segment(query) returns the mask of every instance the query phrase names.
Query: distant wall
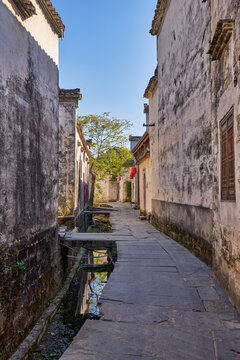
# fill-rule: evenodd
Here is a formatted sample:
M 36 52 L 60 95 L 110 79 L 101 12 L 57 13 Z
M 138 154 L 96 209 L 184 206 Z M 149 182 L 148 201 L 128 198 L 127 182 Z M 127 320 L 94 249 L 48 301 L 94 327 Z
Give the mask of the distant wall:
M 59 108 L 59 203 L 59 215 L 63 216 L 72 215 L 74 211 L 75 205 L 75 165 L 76 121 L 76 105 L 74 101 L 66 101 L 60 99 Z
M 95 201 L 98 202 L 115 202 L 117 201 L 124 202 L 128 201 L 127 196 L 126 182 L 130 181 L 130 170 L 127 168 L 122 171 L 121 180 L 116 181 L 112 181 L 110 176 L 106 176 L 103 180 L 97 182 L 97 185 L 95 193 Z
M 78 227 L 80 231 L 86 231 L 88 226 L 89 216 L 83 213 L 83 210 L 88 208 L 89 202 L 89 187 L 90 183 L 89 164 L 89 155 L 84 147 L 82 140 L 79 133 L 80 130 L 77 129 L 76 135 L 75 156 L 75 195 L 74 210 L 76 226 Z
M 118 201 L 118 196 L 119 192 L 118 187 L 119 189 L 119 184 L 116 182 L 112 182 L 110 176 L 106 176 L 103 180 L 97 182 L 98 188 L 96 187 L 95 197 L 95 201 L 100 202 L 105 202 Z
M 139 172 L 138 165 L 135 165 L 137 169 L 137 172 L 133 179 L 131 181 L 131 202 L 137 206 L 139 205 Z
M 162 175 L 158 167 L 160 163 L 160 155 L 158 150 L 159 144 L 159 130 L 160 126 L 158 124 L 158 115 L 159 111 L 158 106 L 159 97 L 158 84 L 154 90 L 150 99 L 149 100 L 149 114 L 150 124 L 156 124 L 149 127 L 150 149 L 150 153 L 151 159 L 150 157 L 151 177 L 151 198 L 157 199 L 159 196 L 160 190 L 158 186 L 158 178 Z
M 95 191 L 95 201 L 100 202 L 108 202 L 109 200 L 109 180 L 107 176 L 106 178 L 100 181 L 97 181 Z
M 118 181 L 119 185 L 119 201 L 122 202 L 131 201 L 131 196 L 129 197 L 130 194 L 127 193 L 132 191 L 128 188 L 127 190 L 127 186 L 131 188 L 130 179 L 130 170 L 131 169 L 127 168 L 122 171 L 121 179 L 122 180 Z
M 150 159 L 149 157 L 140 162 L 138 166 L 139 170 L 138 178 L 139 176 L 139 185 L 140 193 L 139 191 L 140 207 L 140 211 L 141 213 L 145 213 L 146 215 L 151 213 L 151 172 L 150 163 Z M 145 178 L 145 185 L 144 182 L 144 176 Z M 144 194 L 145 191 L 145 196 Z

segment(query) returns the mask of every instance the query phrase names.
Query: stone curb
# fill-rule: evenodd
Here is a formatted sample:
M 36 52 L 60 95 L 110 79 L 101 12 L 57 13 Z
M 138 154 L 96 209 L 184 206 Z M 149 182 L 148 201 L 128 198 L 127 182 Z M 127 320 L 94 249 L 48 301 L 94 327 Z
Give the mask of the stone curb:
M 77 257 L 76 262 L 72 268 L 62 288 L 57 295 L 53 300 L 51 305 L 44 311 L 42 316 L 35 326 L 33 328 L 25 339 L 20 345 L 17 350 L 8 360 L 24 360 L 28 359 L 28 355 L 32 348 L 40 342 L 42 337 L 44 334 L 49 323 L 55 315 L 60 305 L 68 290 L 72 280 L 81 261 L 83 256 L 87 250 L 82 248 L 79 252 Z

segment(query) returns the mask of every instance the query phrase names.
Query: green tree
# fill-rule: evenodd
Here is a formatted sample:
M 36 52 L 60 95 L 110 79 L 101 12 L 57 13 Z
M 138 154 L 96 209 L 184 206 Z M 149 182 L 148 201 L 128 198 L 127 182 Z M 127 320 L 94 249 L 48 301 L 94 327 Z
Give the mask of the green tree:
M 130 152 L 124 147 L 128 139 L 126 132 L 132 125 L 130 121 L 123 119 L 118 119 L 114 117 L 110 117 L 109 113 L 106 112 L 100 115 L 95 115 L 79 116 L 78 120 L 82 126 L 85 138 L 93 140 L 91 146 L 92 158 L 90 164 L 91 183 L 90 194 L 90 205 L 93 205 L 96 179 L 100 180 L 106 176 L 106 174 L 110 174 L 115 177 L 121 174 L 121 169 L 123 168 L 124 164 L 130 161 Z
M 96 163 L 95 166 L 96 176 L 97 180 L 101 180 L 102 179 L 107 175 L 111 175 L 113 181 L 114 181 L 118 178 L 117 177 L 122 175 L 122 171 L 123 169 L 131 166 L 132 164 L 132 158 L 131 154 L 129 150 L 123 147 L 119 148 L 119 147 L 115 148 L 111 148 L 106 152 L 102 154 L 102 155 Z

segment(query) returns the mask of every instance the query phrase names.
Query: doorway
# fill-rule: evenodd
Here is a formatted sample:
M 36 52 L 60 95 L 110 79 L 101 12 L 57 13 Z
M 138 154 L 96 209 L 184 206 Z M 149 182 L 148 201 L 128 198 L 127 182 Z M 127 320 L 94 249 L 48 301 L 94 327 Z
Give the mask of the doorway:
M 143 202 L 144 210 L 143 208 L 144 212 L 144 216 L 146 213 L 146 173 L 144 168 L 143 175 Z

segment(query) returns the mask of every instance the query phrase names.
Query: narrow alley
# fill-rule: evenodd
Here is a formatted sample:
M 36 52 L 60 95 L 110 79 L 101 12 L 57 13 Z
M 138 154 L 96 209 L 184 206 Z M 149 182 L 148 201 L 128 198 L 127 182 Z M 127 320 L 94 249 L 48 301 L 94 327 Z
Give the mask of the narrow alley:
M 100 320 L 87 320 L 69 348 L 62 356 L 60 360 L 103 360 L 142 359 L 146 360 L 155 359 L 175 359 L 179 360 L 192 359 L 219 359 L 240 359 L 240 318 L 216 280 L 211 269 L 193 255 L 185 248 L 158 231 L 147 222 L 138 219 L 138 213 L 125 204 L 113 204 L 119 210 L 111 213 L 111 222 L 113 226 L 113 238 L 118 238 L 117 234 L 121 235 L 121 241 L 117 240 L 118 260 L 100 299 L 102 316 Z
M 240 360 L 240 0 L 127 0 L 123 1 L 75 0 L 1 0 L 0 5 L 0 331 L 0 360 Z

